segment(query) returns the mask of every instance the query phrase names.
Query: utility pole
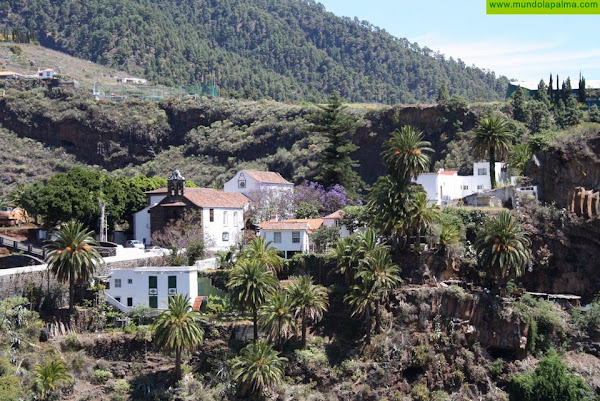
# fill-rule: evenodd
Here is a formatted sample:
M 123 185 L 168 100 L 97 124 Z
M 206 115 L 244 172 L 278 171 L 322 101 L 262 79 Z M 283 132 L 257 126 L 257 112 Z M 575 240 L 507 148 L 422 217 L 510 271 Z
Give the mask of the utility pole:
M 102 241 L 107 241 L 106 235 L 105 212 L 105 203 L 100 200 L 98 201 L 100 212 L 100 228 L 99 233 L 100 231 L 100 236 L 99 240 Z

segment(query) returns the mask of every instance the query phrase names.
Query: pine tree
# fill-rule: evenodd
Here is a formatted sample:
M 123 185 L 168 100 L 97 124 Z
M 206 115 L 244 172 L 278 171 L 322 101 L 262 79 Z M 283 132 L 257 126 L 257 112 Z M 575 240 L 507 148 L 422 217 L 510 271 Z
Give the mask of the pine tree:
M 593 122 L 600 123 L 600 111 L 597 105 L 593 105 L 590 109 L 588 115 L 590 121 Z
M 549 106 L 551 100 L 548 96 L 548 91 L 549 87 L 547 87 L 543 79 L 539 81 L 538 88 L 534 99 L 543 103 L 547 106 Z
M 346 107 L 342 105 L 338 94 L 334 93 L 330 98 L 328 104 L 324 106 L 318 106 L 320 110 L 312 116 L 316 123 L 307 128 L 311 131 L 322 133 L 326 142 L 319 158 L 319 171 L 315 178 L 320 183 L 327 188 L 337 184 L 342 185 L 350 197 L 356 197 L 358 192 L 364 185 L 360 177 L 354 170 L 360 164 L 351 158 L 350 154 L 359 148 L 351 142 L 350 137 L 355 131 L 357 125 L 351 116 L 341 113 Z
M 450 98 L 448 90 L 446 85 L 444 84 L 443 83 L 438 92 L 437 99 L 436 98 L 437 103 L 441 105 L 446 104 L 449 100 Z
M 529 119 L 527 107 L 525 100 L 525 94 L 523 88 L 518 87 L 516 91 L 514 92 L 512 101 L 513 111 L 513 116 L 515 120 L 526 123 Z

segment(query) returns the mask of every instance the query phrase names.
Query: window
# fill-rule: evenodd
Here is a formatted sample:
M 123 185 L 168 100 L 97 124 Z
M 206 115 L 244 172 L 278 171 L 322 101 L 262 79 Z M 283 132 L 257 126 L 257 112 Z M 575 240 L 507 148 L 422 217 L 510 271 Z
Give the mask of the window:
M 121 288 L 121 279 L 115 279 L 115 288 Z
M 177 293 L 177 276 L 168 276 L 168 294 L 169 296 L 178 294 Z
M 132 279 L 128 279 L 128 282 L 126 283 L 131 284 L 133 283 L 133 280 Z
M 228 226 L 228 215 L 227 211 L 224 211 L 223 214 L 223 226 L 226 227 Z
M 235 212 L 233 214 L 233 223 L 234 227 L 238 227 L 238 214 L 239 213 Z
M 478 175 L 487 175 L 487 168 L 478 168 Z
M 238 188 L 241 189 L 245 189 L 246 187 L 246 181 L 245 177 L 243 173 L 240 173 L 240 175 L 238 179 Z
M 133 299 L 132 297 L 128 297 L 127 300 L 127 305 L 128 307 L 132 307 L 133 305 Z
M 149 276 L 149 288 L 157 288 L 157 276 Z
M 300 232 L 292 232 L 292 243 L 300 243 Z
M 477 185 L 477 190 L 483 190 L 484 189 L 484 185 Z
M 214 209 L 209 209 L 209 220 L 210 222 L 214 222 Z
M 115 300 L 120 303 L 121 301 L 121 297 L 115 297 Z
M 222 235 L 222 241 L 224 242 L 228 242 L 229 240 L 229 233 L 227 232 L 223 232 Z
M 273 242 L 276 243 L 281 243 L 282 241 L 282 233 L 280 232 L 274 232 Z
M 469 188 L 469 186 L 467 185 L 463 185 L 463 189 L 462 187 L 463 190 L 468 190 Z
M 150 296 L 149 299 L 149 307 L 152 308 L 157 308 L 158 306 L 158 297 L 156 296 Z

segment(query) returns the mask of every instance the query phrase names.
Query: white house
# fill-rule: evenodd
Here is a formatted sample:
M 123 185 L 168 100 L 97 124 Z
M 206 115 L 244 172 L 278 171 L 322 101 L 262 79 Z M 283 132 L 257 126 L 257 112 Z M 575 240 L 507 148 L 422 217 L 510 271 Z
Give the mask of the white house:
M 267 242 L 271 242 L 269 248 L 274 247 L 283 253 L 286 259 L 291 258 L 294 254 L 301 253 L 308 253 L 312 248 L 312 246 L 309 235 L 323 224 L 323 219 L 291 219 L 282 221 L 266 221 L 261 223 L 260 230 L 260 236 L 266 239 Z
M 250 205 L 250 199 L 241 193 L 229 193 L 212 188 L 185 188 L 185 179 L 176 169 L 168 180 L 168 187 L 147 192 L 148 200 L 148 206 L 134 215 L 134 238 L 150 245 L 152 234 L 162 230 L 173 221 L 180 219 L 188 211 L 199 213 L 201 217 L 202 233 L 207 250 L 215 251 L 228 249 L 233 245 L 237 245 L 242 239 L 245 226 L 244 214 Z
M 440 205 L 449 201 L 461 199 L 472 194 L 491 189 L 491 182 L 488 162 L 479 162 L 473 164 L 473 175 L 465 176 L 460 176 L 457 171 L 445 171 L 441 169 L 436 173 L 427 173 L 419 175 L 416 182 L 424 187 L 430 202 Z M 501 162 L 495 162 L 495 170 L 496 182 L 507 181 L 506 164 Z
M 343 238 L 347 237 L 351 234 L 347 227 L 341 223 L 342 213 L 344 212 L 341 210 L 339 210 L 324 217 L 323 218 L 323 225 L 327 227 L 337 227 L 340 231 L 340 237 Z
M 144 85 L 148 84 L 148 83 L 147 79 L 132 77 L 124 77 L 122 78 L 118 78 L 117 81 L 119 83 L 127 83 L 131 84 Z
M 119 269 L 111 270 L 108 288 L 104 290 L 107 302 L 125 312 L 129 312 L 134 307 L 143 305 L 156 309 L 167 309 L 169 295 L 187 294 L 193 304 L 198 296 L 198 279 L 196 267 L 184 267 L 141 267 L 130 269 Z
M 224 184 L 224 192 L 237 192 L 243 194 L 251 199 L 264 191 L 283 194 L 293 192 L 294 184 L 286 180 L 278 173 L 274 172 L 251 170 L 241 170 L 231 179 Z

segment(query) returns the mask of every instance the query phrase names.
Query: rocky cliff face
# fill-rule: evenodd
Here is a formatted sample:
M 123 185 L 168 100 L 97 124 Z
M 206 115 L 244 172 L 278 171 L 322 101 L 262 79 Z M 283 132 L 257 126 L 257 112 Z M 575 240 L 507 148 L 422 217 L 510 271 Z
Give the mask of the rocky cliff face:
M 533 291 L 576 294 L 583 296 L 584 301 L 590 301 L 596 293 L 600 291 L 600 280 L 597 275 L 600 270 L 600 219 L 579 217 L 567 210 L 575 187 L 583 186 L 587 189 L 600 189 L 600 133 L 595 126 L 580 134 L 563 140 L 544 151 L 536 153 L 535 158 L 527 165 L 527 175 L 533 178 L 533 183 L 540 186 L 540 197 L 542 201 L 555 204 L 557 207 L 537 205 L 534 201 L 523 205 L 523 218 L 531 234 L 534 263 L 532 271 L 525 275 L 524 280 L 527 288 Z
M 594 132 L 588 132 L 568 138 L 555 145 L 550 146 L 547 150 L 537 152 L 527 166 L 526 175 L 532 178 L 534 184 L 540 186 L 540 199 L 546 202 L 555 202 L 558 207 L 568 207 L 569 197 L 575 187 L 583 187 L 596 190 L 600 189 L 600 133 L 596 127 Z
M 62 147 L 86 163 L 99 165 L 110 170 L 143 163 L 153 159 L 156 155 L 172 146 L 186 145 L 186 154 L 227 159 L 232 157 L 238 160 L 251 162 L 257 158 L 275 154 L 279 148 L 287 150 L 300 146 L 305 154 L 313 154 L 306 139 L 307 116 L 315 109 L 307 106 L 297 106 L 265 101 L 253 102 L 228 99 L 170 100 L 158 103 L 137 101 L 121 102 L 95 102 L 89 92 L 68 88 L 49 88 L 43 83 L 16 83 L 2 82 L 6 95 L 0 99 L 0 120 L 3 126 L 21 136 L 31 138 L 51 146 Z M 476 115 L 465 108 L 450 112 L 442 106 L 402 106 L 367 109 L 353 108 L 347 111 L 362 123 L 353 139 L 360 148 L 354 156 L 361 165 L 359 172 L 366 182 L 373 183 L 379 175 L 386 173 L 380 159 L 381 147 L 391 131 L 403 125 L 411 125 L 424 132 L 425 138 L 439 154 L 453 136 L 445 134 L 447 120 L 458 121 L 466 131 L 475 125 Z M 215 137 L 230 144 L 211 144 L 218 141 Z M 284 172 L 287 166 L 276 166 Z

